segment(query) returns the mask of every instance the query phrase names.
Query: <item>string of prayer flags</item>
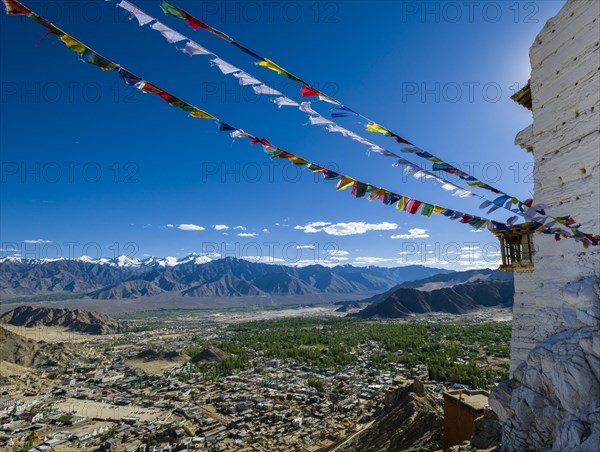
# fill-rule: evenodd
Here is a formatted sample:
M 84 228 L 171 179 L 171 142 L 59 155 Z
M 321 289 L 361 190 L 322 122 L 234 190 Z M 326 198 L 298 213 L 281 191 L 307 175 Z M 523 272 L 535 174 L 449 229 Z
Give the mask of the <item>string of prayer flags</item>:
M 228 42 L 233 43 L 233 39 L 228 36 L 224 33 L 209 26 L 205 23 L 199 20 L 182 9 L 176 7 L 165 0 L 162 1 L 161 8 L 166 15 L 169 15 L 186 21 L 193 30 L 197 30 L 201 28 L 206 30 L 227 41 Z
M 214 120 L 219 124 L 219 129 L 232 130 L 230 135 L 234 138 L 249 138 L 253 144 L 261 144 L 266 152 L 273 157 L 286 158 L 293 164 L 303 166 L 323 174 L 326 179 L 339 180 L 338 186 L 342 182 L 347 183 L 349 177 L 311 163 L 303 158 L 277 148 L 265 138 L 260 139 L 221 121 L 209 113 L 197 108 L 140 77 L 100 56 L 83 44 L 32 12 L 24 14 L 46 27 L 58 36 L 72 50 L 81 55 L 89 50 L 88 57 L 84 61 L 103 67 L 114 66 L 125 83 L 130 84 L 134 82 L 136 87 L 146 93 L 156 94 L 171 105 L 188 112 L 190 116 Z M 461 222 L 469 224 L 474 227 L 481 227 L 490 224 L 490 220 L 472 215 L 447 209 L 433 207 L 421 201 L 394 194 L 388 190 L 364 183 L 354 179 L 352 183 L 354 196 L 363 197 L 369 194 L 369 200 L 379 199 L 386 204 L 392 199 L 398 199 L 397 208 L 415 214 L 425 205 L 425 216 L 430 215 L 430 209 L 454 220 L 461 218 Z M 580 232 L 571 217 L 559 217 L 563 221 L 572 225 L 570 233 L 561 230 L 551 229 L 540 222 L 534 222 L 529 225 L 535 232 L 552 233 L 557 233 L 561 236 L 573 237 L 587 246 L 600 244 L 600 237 Z M 512 224 L 519 217 L 515 216 L 509 219 L 508 224 Z M 26 9 L 14 8 L 10 11 L 30 11 Z M 5 2 L 20 3 L 15 0 L 4 0 Z M 70 39 L 63 39 L 66 35 Z
M 290 73 L 274 62 L 266 58 L 261 57 L 256 53 L 244 47 L 226 35 L 207 25 L 202 22 L 204 28 L 213 33 L 217 32 L 224 36 L 227 41 L 259 60 L 256 64 L 267 68 L 276 72 L 281 75 L 296 81 L 301 84 L 301 91 L 302 97 L 307 97 L 316 96 L 323 101 L 333 103 L 355 113 L 362 118 L 368 121 L 367 130 L 374 133 L 381 133 L 394 139 L 397 143 L 401 144 L 412 145 L 412 143 L 404 138 L 384 127 L 372 121 L 367 117 L 350 109 L 337 100 L 313 88 L 306 82 Z M 170 4 L 170 8 L 163 8 L 166 14 L 175 16 L 173 17 L 186 18 L 189 22 L 190 14 Z M 452 174 L 461 174 L 462 179 L 474 181 L 478 180 L 447 163 L 444 168 L 439 169 Z M 428 153 L 417 153 L 418 156 L 435 162 L 443 163 L 443 160 Z M 493 189 L 490 185 L 483 183 L 483 185 L 476 185 L 480 188 L 488 190 Z M 494 188 L 492 191 L 496 193 L 503 194 L 504 192 Z M 184 15 L 173 12 L 174 10 L 177 10 Z M 163 4 L 168 4 L 167 0 L 163 0 Z
M 376 133 L 381 133 L 394 139 L 397 143 L 412 146 L 411 142 L 374 122 L 367 117 L 350 109 L 337 100 L 313 88 L 306 82 L 290 73 L 274 62 L 241 45 L 225 34 L 215 29 L 195 18 L 185 11 L 164 0 L 162 9 L 165 13 L 184 20 L 195 30 L 202 28 L 218 36 L 234 45 L 244 52 L 259 60 L 256 64 L 265 67 L 301 84 L 301 91 L 302 97 L 317 96 L 319 100 L 335 104 L 342 108 L 333 111 L 344 116 L 347 113 L 352 112 L 364 119 L 368 122 L 367 130 Z M 417 156 L 435 163 L 444 163 L 443 167 L 439 166 L 439 170 L 453 174 L 457 174 L 462 179 L 468 182 L 468 186 L 484 189 L 504 196 L 506 193 L 489 185 L 445 162 L 440 158 L 421 150 L 423 152 L 416 152 Z M 510 197 L 511 204 L 518 207 L 512 209 L 507 204 L 500 206 L 522 216 L 524 208 L 530 206 L 514 197 Z M 467 190 L 463 190 L 458 196 L 471 196 Z M 450 188 L 452 184 L 445 184 L 443 188 Z M 497 206 L 492 206 L 489 212 L 496 210 Z M 404 148 L 402 152 L 415 152 Z M 4 0 L 10 2 L 14 4 L 15 0 Z M 367 140 L 352 138 L 362 142 Z M 332 118 L 343 116 L 334 116 L 332 111 Z M 315 111 L 311 109 L 311 114 Z
M 310 107 L 310 101 L 299 104 L 285 95 L 272 100 L 280 108 L 284 106 L 296 106 L 309 117 L 311 125 L 325 125 L 328 132 L 336 132 L 368 146 L 370 152 L 376 152 L 384 156 L 400 158 L 396 154 L 370 142 L 361 136 L 330 121 L 320 115 Z M 232 65 L 193 41 L 187 40 L 184 49 L 179 49 L 190 55 L 211 55 L 216 57 L 211 61 L 211 65 L 217 66 L 223 74 L 233 74 L 242 86 L 251 85 L 255 93 L 276 96 L 282 94 L 264 83 Z M 462 189 L 458 186 L 450 183 L 409 162 L 404 160 L 408 166 L 407 173 L 419 178 L 433 179 L 442 184 L 442 188 L 446 190 L 456 190 L 455 196 L 463 197 L 474 196 L 470 191 Z M 129 2 L 127 2 L 129 10 L 141 12 L 153 22 L 153 28 L 168 32 L 170 29 Z M 344 106 L 330 108 L 331 116 L 346 116 L 358 114 Z M 315 89 L 306 86 L 302 86 L 305 95 L 322 97 L 324 95 Z M 415 152 L 420 152 L 424 156 L 436 161 L 431 154 L 423 152 L 415 147 Z M 252 53 L 235 42 L 234 44 L 247 52 Z M 406 142 L 406 141 L 394 135 L 398 142 Z M 261 61 L 262 57 L 255 55 Z M 271 66 L 278 70 L 275 66 Z

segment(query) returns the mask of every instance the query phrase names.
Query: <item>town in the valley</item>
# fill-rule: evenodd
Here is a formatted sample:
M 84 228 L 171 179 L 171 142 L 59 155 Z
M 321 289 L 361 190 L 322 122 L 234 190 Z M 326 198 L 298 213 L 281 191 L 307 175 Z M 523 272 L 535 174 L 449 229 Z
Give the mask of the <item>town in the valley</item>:
M 0 446 L 5 450 L 145 450 L 152 451 L 183 450 L 295 450 L 310 451 L 343 449 L 345 443 L 368 426 L 385 411 L 395 391 L 418 378 L 441 412 L 443 391 L 470 387 L 456 382 L 431 380 L 427 364 L 403 361 L 403 353 L 413 355 L 408 350 L 395 352 L 396 359 L 375 367 L 374 360 L 385 352 L 377 342 L 366 341 L 351 350 L 353 364 L 331 367 L 316 365 L 308 359 L 275 358 L 261 348 L 245 347 L 247 362 L 236 366 L 233 354 L 216 347 L 236 335 L 237 325 L 274 324 L 286 328 L 285 322 L 300 322 L 301 329 L 322 328 L 318 323 L 339 320 L 340 316 L 322 317 L 329 311 L 318 308 L 302 308 L 276 312 L 270 321 L 268 313 L 174 313 L 134 315 L 127 321 L 128 331 L 116 334 L 88 335 L 54 327 L 27 328 L 4 325 L 7 337 L 43 341 L 51 345 L 42 360 L 27 368 L 4 361 L 0 366 Z M 469 325 L 493 324 L 506 326 L 505 344 L 508 348 L 510 310 L 475 312 L 460 320 L 462 329 Z M 439 314 L 409 321 L 391 322 L 386 326 L 410 325 L 425 329 L 456 324 L 458 316 Z M 459 344 L 456 365 L 468 365 L 475 344 Z M 499 382 L 506 374 L 508 357 L 493 360 Z M 326 356 L 330 350 L 316 343 L 319 354 Z

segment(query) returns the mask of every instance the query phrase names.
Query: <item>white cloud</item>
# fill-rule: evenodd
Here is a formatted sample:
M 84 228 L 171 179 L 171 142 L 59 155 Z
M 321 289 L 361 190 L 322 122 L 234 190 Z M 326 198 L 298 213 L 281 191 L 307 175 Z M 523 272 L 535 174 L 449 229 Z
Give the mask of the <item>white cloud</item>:
M 301 230 L 306 233 L 324 232 L 329 235 L 340 236 L 363 234 L 369 231 L 394 230 L 398 228 L 398 224 L 385 222 L 372 224 L 364 222 L 331 223 L 327 222 L 314 222 L 303 226 L 298 225 L 293 228 L 297 230 Z
M 333 224 L 324 228 L 323 231 L 329 235 L 342 236 L 359 234 L 363 234 L 369 231 L 392 230 L 397 229 L 398 225 L 394 223 L 383 222 L 381 223 L 371 224 L 363 222 L 351 222 L 347 223 L 339 223 Z
M 468 232 L 475 233 L 479 233 L 484 232 L 480 229 L 476 230 L 474 229 L 472 229 Z
M 246 230 L 248 229 L 244 226 L 239 225 L 237 226 L 236 226 L 232 229 L 239 230 Z
M 406 239 L 423 238 L 427 238 L 431 237 L 427 234 L 428 230 L 424 229 L 416 228 L 412 228 L 414 229 L 409 229 L 408 234 L 404 234 L 394 235 L 390 236 L 391 239 Z
M 353 263 L 355 265 L 375 265 L 383 263 L 392 262 L 394 261 L 394 259 L 375 257 L 356 257 Z
M 256 233 L 238 233 L 237 236 L 240 237 L 256 237 L 259 235 Z
M 244 259 L 252 262 L 259 263 L 268 263 L 266 264 L 280 263 L 284 264 L 287 262 L 283 259 L 279 258 L 275 258 L 271 256 L 242 256 L 239 258 Z
M 166 227 L 168 228 L 172 228 L 175 226 L 172 224 L 167 224 Z
M 224 230 L 228 230 L 230 226 L 218 224 L 213 226 L 215 230 L 219 231 Z
M 313 245 L 300 245 L 295 247 L 297 248 L 295 249 L 315 249 L 315 246 Z
M 327 254 L 325 255 L 330 256 L 336 256 L 334 257 L 346 256 L 350 254 L 348 251 L 338 250 L 329 250 L 324 252 Z
M 263 229 L 262 230 L 263 233 L 267 233 L 270 231 L 266 228 L 265 228 Z
M 306 233 L 314 233 L 322 231 L 322 227 L 330 225 L 332 223 L 326 222 L 313 222 L 301 227 L 300 225 L 294 226 L 295 231 L 296 230 L 301 230 L 305 232 Z
M 53 241 L 49 240 L 39 239 L 35 239 L 31 240 L 31 239 L 29 240 L 24 240 L 23 242 L 27 244 L 46 244 L 53 243 Z
M 178 229 L 188 231 L 202 231 L 206 229 L 204 227 L 193 224 L 181 224 L 177 226 Z

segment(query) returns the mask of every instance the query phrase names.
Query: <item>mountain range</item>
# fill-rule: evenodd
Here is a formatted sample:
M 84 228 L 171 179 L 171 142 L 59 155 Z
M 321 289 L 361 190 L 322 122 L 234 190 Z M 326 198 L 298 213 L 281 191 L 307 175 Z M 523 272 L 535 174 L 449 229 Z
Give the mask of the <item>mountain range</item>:
M 18 297 L 54 294 L 75 294 L 82 298 L 103 299 L 131 299 L 156 296 L 167 294 L 185 297 L 219 297 L 315 295 L 322 294 L 366 294 L 384 291 L 404 282 L 452 272 L 448 270 L 416 265 L 392 268 L 374 267 L 356 267 L 349 265 L 330 267 L 311 265 L 303 267 L 258 263 L 231 257 L 213 260 L 205 256 L 193 254 L 181 259 L 151 257 L 145 260 L 131 259 L 124 256 L 114 259 L 46 259 L 0 258 L 0 295 L 3 299 Z

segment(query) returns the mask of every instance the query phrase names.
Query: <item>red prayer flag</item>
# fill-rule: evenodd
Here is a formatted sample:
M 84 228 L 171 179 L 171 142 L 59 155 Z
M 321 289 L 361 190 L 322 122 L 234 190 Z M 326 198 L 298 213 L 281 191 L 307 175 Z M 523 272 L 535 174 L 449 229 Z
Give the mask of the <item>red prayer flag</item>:
M 256 138 L 254 138 L 251 140 L 251 144 L 259 144 L 259 143 L 266 146 L 270 146 L 272 144 L 265 138 L 260 139 Z
M 192 16 L 188 13 L 184 11 L 182 11 L 186 17 L 186 21 L 191 28 L 195 30 L 197 30 L 200 28 L 209 30 L 211 28 L 206 24 Z
M 307 86 L 302 86 L 301 89 L 301 93 L 302 97 L 308 97 L 315 96 L 319 96 L 320 92 L 317 90 L 313 88 L 311 88 Z
M 413 144 L 397 135 L 393 135 L 394 140 L 398 142 L 399 143 L 407 144 L 411 145 Z
M 172 103 L 176 98 L 170 94 L 166 92 L 163 91 L 163 92 L 157 94 L 168 103 Z
M 423 203 L 420 201 L 414 200 L 410 200 L 406 209 L 408 213 L 412 214 L 416 214 Z
M 461 219 L 460 222 L 464 224 L 465 224 L 474 219 L 474 216 L 468 214 L 464 214 Z
M 5 3 L 7 8 L 7 15 L 18 15 L 23 14 L 27 15 L 31 14 L 31 11 L 26 7 L 17 1 L 15 0 L 4 0 Z
M 167 94 L 166 92 L 154 85 L 148 82 L 144 82 L 140 89 L 144 92 L 147 93 L 155 94 L 160 95 L 164 100 L 163 94 Z

